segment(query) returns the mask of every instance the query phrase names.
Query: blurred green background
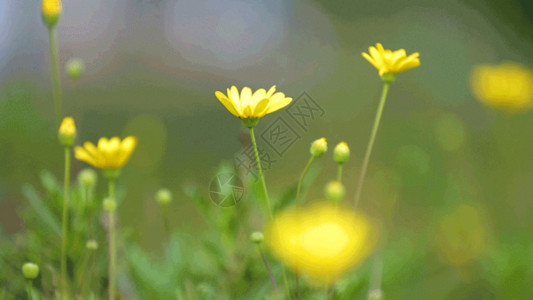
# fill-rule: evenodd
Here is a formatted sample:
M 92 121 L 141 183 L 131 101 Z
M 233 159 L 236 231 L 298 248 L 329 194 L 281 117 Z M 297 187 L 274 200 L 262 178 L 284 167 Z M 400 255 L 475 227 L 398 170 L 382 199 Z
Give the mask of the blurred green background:
M 510 116 L 483 106 L 471 95 L 468 78 L 473 65 L 511 61 L 533 67 L 533 8 L 529 0 L 507 1 L 376 1 L 241 1 L 189 0 L 185 1 L 139 0 L 131 1 L 80 0 L 64 2 L 64 12 L 57 27 L 61 66 L 74 56 L 86 63 L 86 73 L 75 83 L 62 72 L 65 112 L 75 117 L 79 129 L 77 144 L 104 136 L 138 135 L 140 144 L 119 183 L 126 194 L 119 211 L 121 226 L 133 229 L 131 238 L 148 251 L 158 251 L 164 228 L 154 194 L 160 187 L 168 187 L 176 197 L 170 209 L 172 229 L 189 234 L 202 234 L 210 229 L 182 190 L 193 183 L 207 194 L 209 184 L 220 161 L 232 161 L 242 148 L 238 138 L 242 126 L 213 96 L 231 85 L 267 88 L 274 85 L 294 99 L 304 91 L 326 112 L 310 124 L 299 140 L 266 172 L 266 180 L 274 193 L 294 185 L 306 162 L 310 142 L 324 135 L 332 146 L 343 140 L 351 146 L 352 158 L 345 167 L 345 181 L 351 202 L 381 89 L 377 71 L 359 55 L 377 42 L 391 49 L 405 48 L 407 53 L 420 52 L 421 66 L 400 75 L 392 86 L 371 161 L 360 208 L 384 225 L 383 250 L 384 264 L 383 290 L 388 299 L 457 299 L 531 299 L 533 295 L 533 238 L 533 158 L 532 111 Z M 40 171 L 47 169 L 60 178 L 63 166 L 61 146 L 57 143 L 52 102 L 48 42 L 37 1 L 0 1 L 0 210 L 1 231 L 11 236 L 26 230 L 16 211 L 27 205 L 20 188 L 26 182 L 39 186 Z M 306 198 L 321 198 L 324 184 L 335 175 L 335 166 L 328 155 L 314 167 L 324 172 L 311 185 Z M 277 118 L 274 114 L 261 120 L 257 131 L 264 129 Z M 75 160 L 74 174 L 86 165 Z

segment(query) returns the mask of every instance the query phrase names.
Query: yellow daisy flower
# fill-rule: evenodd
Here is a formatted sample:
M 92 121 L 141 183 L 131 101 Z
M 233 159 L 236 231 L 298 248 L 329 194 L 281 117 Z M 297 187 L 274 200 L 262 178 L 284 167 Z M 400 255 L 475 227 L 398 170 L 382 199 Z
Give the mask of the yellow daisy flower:
M 99 139 L 97 146 L 90 142 L 85 142 L 82 148 L 80 145 L 75 147 L 75 157 L 79 160 L 83 161 L 97 168 L 104 169 L 120 169 L 127 163 L 137 144 L 137 138 L 130 136 L 121 141 L 117 136 L 110 139 L 103 137 Z
M 488 106 L 508 112 L 513 113 L 527 110 L 533 106 L 533 71 L 517 63 L 505 63 L 498 65 L 480 65 L 473 68 L 470 78 L 470 82 L 472 91 L 479 101 Z
M 243 88 L 240 94 L 236 86 L 227 89 L 227 94 L 217 91 L 216 90 L 215 95 L 219 101 L 223 104 L 230 113 L 242 119 L 257 119 L 285 107 L 291 103 L 292 99 L 291 97 L 286 97 L 284 93 L 280 92 L 276 92 L 276 86 L 272 86 L 267 92 L 265 89 L 259 89 L 252 93 L 252 90 L 248 87 Z
M 369 47 L 369 54 L 363 52 L 362 56 L 368 61 L 379 71 L 379 75 L 382 76 L 386 74 L 396 74 L 418 66 L 420 65 L 419 55 L 418 51 L 408 56 L 407 57 L 405 49 L 401 49 L 394 51 L 388 49 L 384 49 L 381 43 L 377 43 L 375 48 L 374 46 Z
M 61 0 L 42 0 L 42 15 L 45 22 L 48 26 L 54 26 L 57 22 L 60 15 L 62 11 L 62 4 Z
M 345 273 L 362 261 L 372 250 L 376 240 L 373 228 L 367 218 L 360 214 L 354 214 L 349 210 L 342 209 L 332 204 L 319 204 L 306 209 L 284 211 L 274 219 L 265 232 L 266 243 L 272 251 L 282 262 L 295 271 L 307 274 L 312 281 L 319 284 L 331 284 Z

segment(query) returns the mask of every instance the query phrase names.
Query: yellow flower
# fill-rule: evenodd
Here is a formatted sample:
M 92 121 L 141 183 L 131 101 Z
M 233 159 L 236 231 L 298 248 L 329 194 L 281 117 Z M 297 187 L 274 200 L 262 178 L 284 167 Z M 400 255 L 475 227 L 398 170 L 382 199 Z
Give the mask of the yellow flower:
M 75 157 L 79 160 L 86 162 L 97 168 L 104 169 L 120 169 L 126 164 L 137 145 L 137 138 L 130 136 L 121 141 L 117 136 L 110 139 L 104 137 L 99 139 L 97 146 L 90 142 L 85 142 L 82 148 L 80 145 L 75 147 Z
M 527 110 L 533 106 L 533 71 L 517 63 L 505 63 L 498 65 L 480 65 L 473 68 L 470 78 L 471 89 L 480 102 L 493 108 L 500 109 L 512 113 Z
M 62 5 L 61 0 L 42 0 L 42 13 L 43 19 L 46 24 L 51 27 L 55 25 L 57 22 L 60 15 L 62 11 Z
M 222 104 L 234 115 L 242 119 L 257 119 L 285 107 L 291 103 L 292 98 L 286 97 L 284 93 L 280 92 L 276 92 L 276 86 L 272 86 L 267 92 L 265 89 L 259 89 L 252 93 L 252 90 L 248 87 L 243 88 L 240 94 L 236 86 L 233 86 L 229 89 L 227 89 L 227 95 L 219 91 L 215 91 L 215 95 Z
M 265 235 L 267 244 L 274 254 L 279 257 L 281 261 L 293 270 L 307 274 L 315 283 L 330 284 L 359 263 L 372 251 L 376 238 L 373 228 L 367 218 L 360 214 L 354 214 L 349 210 L 343 209 L 331 204 L 318 204 L 305 209 L 283 211 L 268 227 Z
M 59 129 L 58 134 L 59 139 L 63 146 L 69 147 L 73 144 L 76 134 L 76 127 L 74 119 L 71 117 L 65 117 L 62 122 Z
M 388 49 L 384 49 L 381 43 L 377 43 L 375 48 L 374 46 L 369 47 L 369 54 L 363 52 L 362 56 L 374 66 L 379 71 L 379 75 L 382 76 L 386 74 L 396 74 L 418 66 L 420 65 L 419 55 L 418 51 L 408 56 L 407 57 L 405 49 L 401 49 L 394 51 Z

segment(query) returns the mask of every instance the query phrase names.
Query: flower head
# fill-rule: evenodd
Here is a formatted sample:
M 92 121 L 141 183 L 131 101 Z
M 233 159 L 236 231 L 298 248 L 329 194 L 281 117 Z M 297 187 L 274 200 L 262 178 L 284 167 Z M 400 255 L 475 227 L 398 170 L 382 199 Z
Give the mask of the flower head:
M 405 49 L 401 49 L 394 51 L 388 49 L 384 49 L 381 43 L 377 43 L 375 48 L 374 46 L 369 47 L 369 54 L 363 52 L 362 56 L 374 66 L 379 71 L 379 75 L 383 76 L 387 74 L 394 75 L 420 65 L 419 55 L 418 51 L 408 56 L 407 57 Z
M 68 147 L 72 146 L 76 136 L 76 127 L 74 119 L 71 117 L 65 117 L 62 122 L 59 128 L 58 135 L 58 137 L 60 141 L 63 146 Z
M 65 70 L 69 77 L 74 80 L 78 79 L 83 73 L 85 69 L 85 65 L 83 61 L 83 60 L 76 58 L 72 58 L 67 62 L 65 66 Z
M 327 150 L 327 142 L 326 138 L 322 137 L 312 142 L 310 149 L 310 151 L 311 155 L 315 157 L 319 157 L 323 155 Z
M 230 113 L 244 120 L 247 119 L 257 119 L 285 107 L 291 103 L 292 99 L 291 97 L 286 97 L 284 93 L 280 92 L 276 92 L 276 86 L 272 86 L 267 92 L 265 89 L 259 89 L 252 93 L 252 90 L 248 87 L 243 88 L 240 94 L 236 86 L 227 89 L 227 94 L 217 91 L 216 90 L 215 95 L 220 102 L 226 107 Z
M 99 139 L 97 146 L 90 142 L 85 142 L 82 148 L 80 145 L 75 147 L 75 157 L 79 160 L 83 161 L 97 168 L 104 169 L 120 169 L 127 163 L 137 144 L 137 138 L 130 136 L 121 141 L 117 136 L 110 139 L 104 137 Z
M 43 20 L 47 26 L 52 27 L 56 25 L 58 21 L 60 15 L 62 11 L 62 5 L 61 0 L 42 0 L 42 12 Z
M 350 155 L 350 150 L 347 143 L 345 142 L 341 142 L 334 148 L 333 154 L 334 160 L 339 164 L 341 164 L 345 163 L 348 159 Z
M 329 284 L 333 282 L 364 259 L 371 252 L 376 240 L 373 228 L 367 218 L 360 214 L 354 214 L 348 210 L 341 209 L 331 204 L 320 204 L 304 209 L 284 211 L 275 218 L 273 222 L 269 225 L 265 234 L 265 242 L 277 257 L 290 268 L 306 274 L 315 282 Z
M 498 65 L 481 65 L 473 68 L 470 78 L 471 87 L 474 94 L 482 103 L 491 107 L 513 113 L 526 110 L 533 106 L 533 71 L 519 64 L 513 63 L 506 63 Z
M 25 278 L 30 279 L 34 279 L 38 276 L 39 272 L 39 266 L 36 264 L 30 262 L 26 262 L 22 267 L 22 271 Z

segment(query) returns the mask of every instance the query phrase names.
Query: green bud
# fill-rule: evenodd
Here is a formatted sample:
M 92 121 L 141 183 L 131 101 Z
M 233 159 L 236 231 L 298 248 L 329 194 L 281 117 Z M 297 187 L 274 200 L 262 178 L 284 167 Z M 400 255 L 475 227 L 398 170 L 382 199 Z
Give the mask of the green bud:
M 112 212 L 116 210 L 116 203 L 113 199 L 107 198 L 103 200 L 103 206 L 104 210 L 108 212 Z
M 97 181 L 97 175 L 96 171 L 90 168 L 85 168 L 78 173 L 78 182 L 82 185 L 87 188 L 91 188 L 95 186 Z
M 315 157 L 319 157 L 323 155 L 327 150 L 327 142 L 326 138 L 322 137 L 322 138 L 316 140 L 311 144 L 310 151 L 311 155 Z
M 339 202 L 343 200 L 345 196 L 346 192 L 344 185 L 341 182 L 337 181 L 330 181 L 326 186 L 325 191 L 326 197 L 330 200 L 335 202 Z
M 85 65 L 83 61 L 81 59 L 73 58 L 66 63 L 65 70 L 69 77 L 74 80 L 78 79 L 83 73 L 85 69 Z
M 22 267 L 22 271 L 24 276 L 28 279 L 32 279 L 36 278 L 39 274 L 39 269 L 38 265 L 33 263 L 27 262 Z
M 160 205 L 168 205 L 172 200 L 172 194 L 168 189 L 165 188 L 159 189 L 156 194 L 156 199 Z
M 346 142 L 342 142 L 338 144 L 335 146 L 333 154 L 334 159 L 337 163 L 342 164 L 348 160 L 350 155 L 350 150 Z
M 86 248 L 89 250 L 97 250 L 98 248 L 98 242 L 95 240 L 91 239 L 86 242 Z
M 256 231 L 257 232 L 253 232 L 250 237 L 251 241 L 257 244 L 261 244 L 263 242 L 264 238 L 264 236 L 262 232 Z

